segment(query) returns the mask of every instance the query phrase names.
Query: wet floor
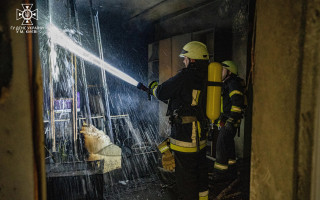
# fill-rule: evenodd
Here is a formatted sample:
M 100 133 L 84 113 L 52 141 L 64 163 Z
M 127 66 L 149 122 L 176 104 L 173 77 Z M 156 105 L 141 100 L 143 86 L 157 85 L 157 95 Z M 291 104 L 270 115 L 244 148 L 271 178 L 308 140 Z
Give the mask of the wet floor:
M 174 192 L 160 181 L 160 179 L 155 176 L 151 176 L 153 177 L 143 178 L 139 179 L 130 181 L 119 181 L 111 187 L 106 186 L 104 194 L 104 200 L 172 200 L 176 199 Z
M 168 182 L 168 178 L 172 178 L 168 176 L 164 177 L 158 174 L 150 177 L 142 178 L 130 181 L 118 181 L 111 187 L 106 185 L 104 193 L 104 199 L 113 200 L 156 200 L 173 200 L 177 199 L 176 188 L 172 183 L 172 179 Z M 250 181 L 249 172 L 249 163 L 241 161 L 239 164 L 237 177 L 233 179 L 228 180 L 224 180 L 217 182 L 209 181 L 209 199 L 212 200 L 249 200 L 249 179 Z
M 169 188 L 162 184 L 159 180 L 141 179 L 137 182 L 133 183 L 128 183 L 125 186 L 124 183 L 119 183 L 113 187 L 111 191 L 104 195 L 104 200 L 173 200 L 178 199 L 176 193 L 174 193 L 174 189 Z M 218 183 L 209 185 L 210 192 L 209 199 L 214 200 L 218 199 L 231 200 L 245 200 L 249 199 L 248 194 L 243 188 L 242 183 L 240 179 L 235 179 L 235 180 Z M 110 190 L 112 188 L 105 188 Z

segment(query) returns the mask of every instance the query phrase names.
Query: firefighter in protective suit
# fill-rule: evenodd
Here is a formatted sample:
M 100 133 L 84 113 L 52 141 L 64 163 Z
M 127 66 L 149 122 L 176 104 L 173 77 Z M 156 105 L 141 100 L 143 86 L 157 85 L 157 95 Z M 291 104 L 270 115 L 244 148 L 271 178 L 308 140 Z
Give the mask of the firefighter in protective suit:
M 239 128 L 242 116 L 242 111 L 244 104 L 244 97 L 243 92 L 242 79 L 238 77 L 238 70 L 236 64 L 232 61 L 225 61 L 221 63 L 223 68 L 222 73 L 222 78 L 223 84 L 221 96 L 222 96 L 221 109 L 221 114 L 218 122 L 217 123 L 218 127 L 220 127 L 220 131 L 218 136 L 216 148 L 216 161 L 214 165 L 215 173 L 215 177 L 216 181 L 227 178 L 233 178 L 236 174 L 235 165 L 236 163 L 235 146 L 234 138 L 238 129 Z
M 208 172 L 206 160 L 206 140 L 207 134 L 205 109 L 206 101 L 206 89 L 205 89 L 208 73 L 209 56 L 206 45 L 197 41 L 193 41 L 188 43 L 184 46 L 180 56 L 184 58 L 184 63 L 186 68 L 182 69 L 178 74 L 159 85 L 157 82 L 150 82 L 149 87 L 155 97 L 164 102 L 168 102 L 168 110 L 166 114 L 170 116 L 171 134 L 168 143 L 163 143 L 158 147 L 163 154 L 163 167 L 171 171 L 175 165 L 176 182 L 179 193 L 183 200 L 208 199 Z M 174 159 L 172 156 L 171 151 L 174 153 Z

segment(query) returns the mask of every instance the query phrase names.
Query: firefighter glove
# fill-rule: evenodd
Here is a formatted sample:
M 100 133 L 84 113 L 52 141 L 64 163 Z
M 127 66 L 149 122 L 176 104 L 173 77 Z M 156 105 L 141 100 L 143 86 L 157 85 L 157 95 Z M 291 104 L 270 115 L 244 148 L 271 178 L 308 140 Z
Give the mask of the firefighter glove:
M 158 86 L 158 82 L 156 81 L 152 81 L 151 84 L 150 82 L 148 86 L 153 95 L 155 96 L 155 91 Z
M 175 162 L 174 157 L 170 150 L 169 145 L 169 139 L 167 139 L 162 142 L 162 143 L 158 145 L 158 148 L 162 155 L 162 165 L 164 169 L 169 171 L 173 171 L 175 167 Z
M 169 150 L 163 154 L 162 155 L 162 165 L 164 169 L 170 171 L 174 171 L 175 167 L 175 162 L 174 157 L 170 150 Z

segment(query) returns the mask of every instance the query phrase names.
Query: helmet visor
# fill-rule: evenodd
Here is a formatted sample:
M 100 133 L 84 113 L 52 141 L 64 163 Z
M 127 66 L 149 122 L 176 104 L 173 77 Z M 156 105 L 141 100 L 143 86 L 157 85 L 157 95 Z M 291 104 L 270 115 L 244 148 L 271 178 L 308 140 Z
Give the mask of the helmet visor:
M 223 67 L 227 68 L 231 67 L 223 63 L 221 63 Z
M 182 50 L 179 56 L 180 57 L 184 57 L 186 53 L 187 54 L 189 52 L 183 49 Z

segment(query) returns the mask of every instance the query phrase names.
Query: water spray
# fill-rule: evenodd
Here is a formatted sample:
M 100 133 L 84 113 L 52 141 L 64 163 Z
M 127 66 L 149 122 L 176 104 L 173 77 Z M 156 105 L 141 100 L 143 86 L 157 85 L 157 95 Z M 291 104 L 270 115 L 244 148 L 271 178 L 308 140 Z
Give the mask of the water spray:
M 47 28 L 48 37 L 50 38 L 53 43 L 58 45 L 64 48 L 85 60 L 101 68 L 115 76 L 125 81 L 130 84 L 135 86 L 139 89 L 144 91 L 148 93 L 148 98 L 150 101 L 151 97 L 151 92 L 149 88 L 148 88 L 140 82 L 136 81 L 135 79 L 121 71 L 116 68 L 108 63 L 102 60 L 96 56 L 89 52 L 79 45 L 77 44 L 71 39 L 62 31 L 52 24 L 49 24 Z

